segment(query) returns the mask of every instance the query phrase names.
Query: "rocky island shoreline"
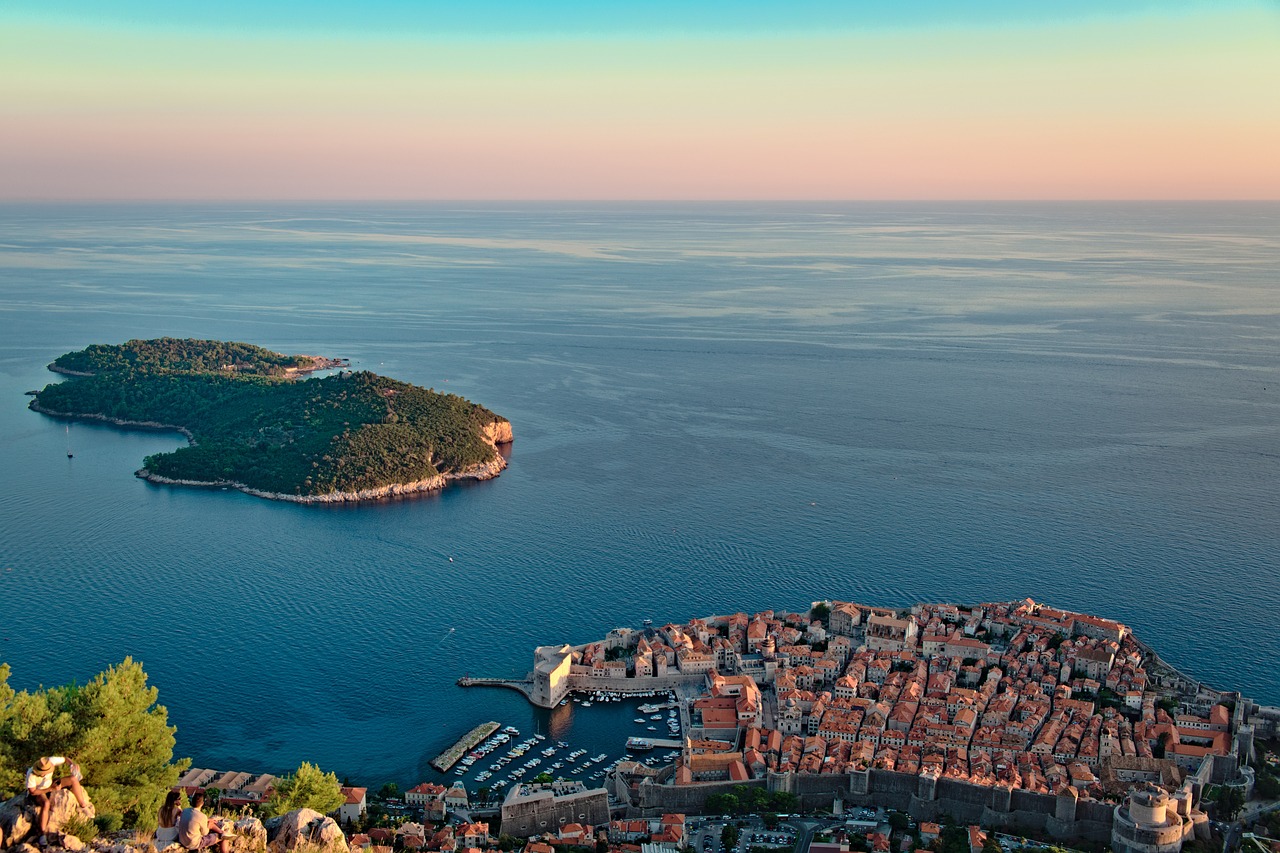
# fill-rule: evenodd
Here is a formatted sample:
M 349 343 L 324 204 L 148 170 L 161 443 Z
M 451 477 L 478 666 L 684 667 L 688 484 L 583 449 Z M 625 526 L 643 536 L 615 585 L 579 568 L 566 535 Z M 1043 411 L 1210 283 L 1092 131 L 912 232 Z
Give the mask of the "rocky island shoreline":
M 325 504 L 348 503 L 382 500 L 439 491 L 454 481 L 468 480 L 483 481 L 496 477 L 508 466 L 505 460 L 500 456 L 493 462 L 456 473 L 444 474 L 414 482 L 389 484 L 385 486 L 348 492 L 339 491 L 316 495 L 300 495 L 260 490 L 233 480 L 215 480 L 209 481 L 169 478 L 143 468 L 136 471 L 135 476 L 154 484 L 214 488 L 232 488 L 256 497 L 303 504 Z

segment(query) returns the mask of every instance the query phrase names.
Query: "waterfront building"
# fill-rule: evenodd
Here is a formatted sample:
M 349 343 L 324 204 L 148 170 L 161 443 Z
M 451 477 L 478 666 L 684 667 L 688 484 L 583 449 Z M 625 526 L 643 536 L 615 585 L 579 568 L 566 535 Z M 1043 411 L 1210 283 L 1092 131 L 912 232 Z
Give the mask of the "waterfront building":
M 568 645 L 538 647 L 535 651 L 535 664 L 533 672 L 531 701 L 542 707 L 554 707 L 568 694 L 570 669 L 572 664 L 573 647 Z
M 919 628 L 914 619 L 910 617 L 898 618 L 890 612 L 873 612 L 866 620 L 865 634 L 867 648 L 878 651 L 900 651 L 915 647 Z
M 233 808 L 259 805 L 267 800 L 274 791 L 276 777 L 270 774 L 257 774 L 241 771 L 221 771 L 191 767 L 178 781 L 173 790 L 182 790 L 188 797 L 200 790 L 216 789 L 219 793 L 219 802 Z
M 404 793 L 404 801 L 408 805 L 421 807 L 429 802 L 438 801 L 443 801 L 446 789 L 443 785 L 428 782 L 424 782 L 411 788 Z
M 468 794 L 464 786 L 461 782 L 455 782 L 445 793 L 443 797 L 443 801 L 447 809 L 466 809 L 469 805 Z
M 863 617 L 863 610 L 859 605 L 848 602 L 834 601 L 830 605 L 829 625 L 831 632 L 839 635 L 852 636 L 857 628 L 861 628 Z

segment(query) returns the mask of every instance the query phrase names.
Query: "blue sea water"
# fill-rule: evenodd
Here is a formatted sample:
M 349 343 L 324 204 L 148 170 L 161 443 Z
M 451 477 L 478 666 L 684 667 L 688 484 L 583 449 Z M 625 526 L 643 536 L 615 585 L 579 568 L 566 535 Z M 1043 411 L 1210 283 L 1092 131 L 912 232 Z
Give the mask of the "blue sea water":
M 1187 672 L 1266 702 L 1279 702 L 1280 521 L 1280 204 L 1062 204 L 308 205 L 7 205 L 0 210 L 0 652 L 18 688 L 86 679 L 129 654 L 142 661 L 178 729 L 178 751 L 201 766 L 278 771 L 309 759 L 362 783 L 434 779 L 425 762 L 467 728 L 490 717 L 617 756 L 634 711 L 616 706 L 533 711 L 516 693 L 455 687 L 459 674 L 523 675 L 535 644 L 596 639 L 611 627 L 737 610 L 797 609 L 826 596 L 886 605 L 1026 597 L 1121 619 Z M 350 357 L 355 366 L 470 397 L 511 419 L 516 435 L 509 468 L 499 479 L 417 499 L 354 507 L 297 507 L 226 491 L 155 487 L 131 476 L 146 454 L 180 445 L 180 436 L 58 422 L 27 410 L 24 392 L 59 379 L 44 368 L 56 355 L 92 344 L 163 335 L 243 340 L 285 351 Z

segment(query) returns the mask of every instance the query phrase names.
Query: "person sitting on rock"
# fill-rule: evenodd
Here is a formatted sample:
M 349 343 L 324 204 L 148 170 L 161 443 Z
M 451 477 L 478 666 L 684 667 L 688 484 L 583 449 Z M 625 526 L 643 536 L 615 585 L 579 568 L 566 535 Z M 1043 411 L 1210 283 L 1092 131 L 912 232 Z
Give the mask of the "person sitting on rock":
M 57 780 L 54 779 L 55 767 L 68 763 L 64 756 L 47 756 L 39 758 L 35 764 L 28 768 L 26 778 L 27 795 L 29 799 L 39 804 L 39 820 L 40 842 L 43 846 L 46 840 L 54 796 L 58 791 L 69 788 L 76 798 L 82 817 L 89 818 L 94 816 L 92 807 L 80 783 L 81 771 L 77 764 L 69 763 L 69 774 Z
M 158 824 L 155 834 L 154 846 L 157 851 L 163 850 L 167 847 L 177 842 L 178 832 L 177 824 L 181 815 L 182 809 L 179 803 L 181 792 L 176 790 L 170 790 L 166 796 L 165 800 L 158 813 Z
M 194 792 L 190 800 L 190 806 L 182 811 L 177 824 L 178 830 L 178 843 L 188 851 L 196 851 L 217 846 L 219 853 L 229 853 L 230 843 L 224 835 L 225 829 L 219 824 L 211 823 L 201 809 L 205 801 L 204 790 Z

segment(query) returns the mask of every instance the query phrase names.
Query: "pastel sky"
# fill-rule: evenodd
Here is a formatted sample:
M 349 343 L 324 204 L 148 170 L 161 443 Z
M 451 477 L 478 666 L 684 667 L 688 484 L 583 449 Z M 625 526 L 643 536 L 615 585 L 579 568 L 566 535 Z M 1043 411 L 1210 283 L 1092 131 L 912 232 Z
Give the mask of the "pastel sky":
M 6 0 L 0 6 L 0 199 L 1120 199 L 1280 198 L 1280 3 L 1275 0 L 1163 0 L 1159 2 L 1023 0 L 836 2 L 615 2 L 368 0 L 361 3 L 113 0 Z

